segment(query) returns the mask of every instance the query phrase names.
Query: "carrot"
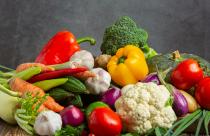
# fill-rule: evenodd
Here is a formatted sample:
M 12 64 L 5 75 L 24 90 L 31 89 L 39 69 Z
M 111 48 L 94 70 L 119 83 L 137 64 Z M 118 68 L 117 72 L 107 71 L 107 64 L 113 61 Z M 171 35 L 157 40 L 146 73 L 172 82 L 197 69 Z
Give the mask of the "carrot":
M 83 71 L 85 72 L 81 72 L 79 73 L 73 74 L 73 76 L 82 80 L 86 80 L 91 77 L 95 77 L 96 76 L 95 73 L 94 73 L 90 71 Z
M 34 86 L 34 85 L 27 82 L 19 78 L 13 78 L 9 83 L 11 90 L 18 92 L 20 92 L 22 96 L 26 93 L 28 92 L 32 94 L 34 96 L 38 94 L 39 96 L 43 97 L 45 94 L 45 92 L 41 89 L 38 87 Z M 52 110 L 56 112 L 59 112 L 64 109 L 64 107 L 55 102 L 55 101 L 52 97 L 48 96 L 47 95 L 45 102 L 44 101 L 43 106 L 44 106 L 50 110 Z M 45 107 L 41 107 L 43 108 Z
M 18 67 L 16 68 L 16 72 L 20 72 L 27 69 L 31 67 L 35 67 L 36 66 L 41 67 L 42 72 L 54 71 L 54 68 L 49 66 L 43 65 L 45 64 L 37 63 L 25 63 L 18 65 Z

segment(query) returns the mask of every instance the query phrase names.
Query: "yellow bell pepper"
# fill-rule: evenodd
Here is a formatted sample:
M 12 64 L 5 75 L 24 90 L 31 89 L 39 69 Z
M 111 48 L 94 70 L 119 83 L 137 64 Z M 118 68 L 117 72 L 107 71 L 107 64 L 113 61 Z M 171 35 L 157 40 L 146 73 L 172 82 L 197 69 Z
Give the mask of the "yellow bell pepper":
M 148 67 L 145 59 L 144 54 L 138 47 L 132 45 L 128 45 L 123 48 L 118 49 L 115 56 L 112 56 L 112 57 L 108 63 L 107 66 L 108 72 L 109 72 L 111 76 L 113 81 L 118 84 L 118 85 L 123 86 L 130 84 L 134 84 L 138 82 L 139 80 L 143 80 L 146 76 L 148 73 Z

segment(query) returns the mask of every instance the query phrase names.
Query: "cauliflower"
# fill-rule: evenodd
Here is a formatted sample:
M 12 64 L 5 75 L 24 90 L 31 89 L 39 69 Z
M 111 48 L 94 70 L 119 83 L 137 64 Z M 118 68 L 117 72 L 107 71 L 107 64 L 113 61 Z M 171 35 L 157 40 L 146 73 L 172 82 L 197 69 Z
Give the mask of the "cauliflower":
M 162 85 L 155 85 L 157 84 L 151 82 L 149 83 L 143 83 L 139 82 L 139 83 L 132 85 L 128 85 L 124 87 L 123 87 L 121 91 L 122 95 L 115 103 L 115 107 L 117 112 L 121 118 L 124 126 L 127 131 L 132 132 L 136 132 L 140 134 L 144 134 L 149 130 L 156 127 L 170 128 L 171 127 L 173 122 L 177 120 L 175 113 L 170 105 L 166 106 L 167 101 L 170 99 L 170 94 L 168 90 Z

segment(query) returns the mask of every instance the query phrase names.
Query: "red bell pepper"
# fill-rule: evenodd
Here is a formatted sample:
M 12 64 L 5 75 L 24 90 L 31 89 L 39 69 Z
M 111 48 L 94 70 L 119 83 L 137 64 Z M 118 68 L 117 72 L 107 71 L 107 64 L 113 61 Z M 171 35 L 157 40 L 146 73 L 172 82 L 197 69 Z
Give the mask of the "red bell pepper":
M 66 31 L 61 31 L 51 38 L 41 51 L 39 55 L 37 57 L 35 61 L 37 63 L 41 63 L 46 65 L 50 65 L 63 63 L 69 61 L 70 58 L 75 52 L 80 50 L 80 46 L 79 44 L 83 42 L 90 42 L 91 45 L 95 45 L 96 42 L 95 39 L 94 39 L 90 37 L 86 37 L 76 40 L 75 36 L 70 32 L 65 30 Z
M 79 68 L 69 68 L 60 70 L 45 72 L 38 75 L 33 76 L 32 78 L 28 80 L 29 83 L 33 83 L 39 81 L 51 79 L 62 77 L 66 76 L 70 76 L 74 74 L 86 71 L 88 69 L 85 67 L 81 67 Z

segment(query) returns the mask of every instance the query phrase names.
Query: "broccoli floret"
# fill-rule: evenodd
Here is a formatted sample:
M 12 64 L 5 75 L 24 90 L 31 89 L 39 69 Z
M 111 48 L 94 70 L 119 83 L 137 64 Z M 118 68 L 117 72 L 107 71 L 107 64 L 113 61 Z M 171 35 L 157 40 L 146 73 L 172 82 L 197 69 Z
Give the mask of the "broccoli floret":
M 144 51 L 146 57 L 148 57 L 153 56 L 157 54 L 153 49 L 149 48 L 148 44 L 147 43 L 148 38 L 148 34 L 144 29 L 138 28 L 135 22 L 130 18 L 126 16 L 123 16 L 118 20 L 111 26 L 107 28 L 106 28 L 103 39 L 103 42 L 101 46 L 101 50 L 103 54 L 105 54 L 114 55 L 118 49 L 125 46 L 126 45 L 131 44 L 136 46 L 140 48 Z

